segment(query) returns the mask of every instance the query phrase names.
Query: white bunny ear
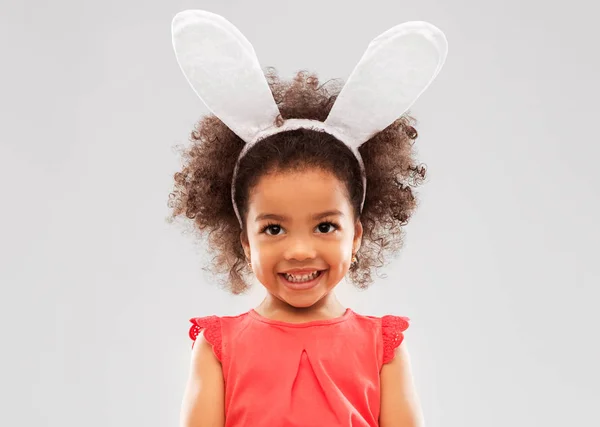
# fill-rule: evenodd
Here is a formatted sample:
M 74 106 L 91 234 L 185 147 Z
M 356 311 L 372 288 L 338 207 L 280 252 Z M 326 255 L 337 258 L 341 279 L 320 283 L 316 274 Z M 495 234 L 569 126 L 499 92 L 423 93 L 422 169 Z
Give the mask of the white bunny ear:
M 411 106 L 433 81 L 444 64 L 447 54 L 447 41 L 442 31 L 428 22 L 414 21 L 404 23 L 394 27 L 374 39 L 353 71 L 339 94 L 325 123 L 339 130 L 345 137 L 345 143 L 355 149 L 374 135 L 394 122 Z
M 279 111 L 252 46 L 239 30 L 223 17 L 209 12 L 198 10 L 187 10 L 177 14 L 172 21 L 172 40 L 178 63 L 188 81 L 207 107 L 235 133 L 246 142 L 250 142 L 258 132 L 273 125 Z

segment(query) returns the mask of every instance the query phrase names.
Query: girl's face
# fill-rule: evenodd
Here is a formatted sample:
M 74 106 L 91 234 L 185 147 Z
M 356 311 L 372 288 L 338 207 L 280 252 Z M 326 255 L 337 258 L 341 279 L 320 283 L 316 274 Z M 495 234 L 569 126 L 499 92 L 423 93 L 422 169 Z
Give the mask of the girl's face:
M 310 307 L 326 296 L 338 284 L 348 271 L 352 257 L 360 247 L 363 229 L 360 221 L 354 221 L 352 207 L 346 194 L 344 184 L 330 173 L 315 168 L 300 172 L 273 173 L 262 177 L 256 187 L 251 191 L 246 225 L 248 240 L 242 235 L 242 246 L 257 278 L 274 297 L 294 307 L 301 308 Z M 309 289 L 298 289 L 304 285 L 287 282 L 282 273 L 301 269 L 322 272 Z

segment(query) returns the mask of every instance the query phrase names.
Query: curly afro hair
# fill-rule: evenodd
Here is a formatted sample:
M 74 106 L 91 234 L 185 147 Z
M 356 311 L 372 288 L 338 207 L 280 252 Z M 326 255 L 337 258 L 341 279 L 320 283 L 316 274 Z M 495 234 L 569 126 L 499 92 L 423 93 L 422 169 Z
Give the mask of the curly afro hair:
M 283 132 L 264 139 L 251 148 L 241 160 L 236 181 L 236 204 L 242 217 L 246 218 L 249 193 L 263 175 L 275 171 L 301 170 L 305 168 L 317 168 L 330 172 L 345 184 L 356 218 L 360 218 L 363 226 L 362 244 L 348 273 L 349 280 L 359 289 L 365 289 L 373 283 L 372 270 L 383 266 L 387 254 L 395 254 L 401 248 L 403 241 L 403 229 L 416 208 L 417 202 L 413 189 L 424 181 L 426 172 L 424 165 L 415 165 L 413 144 L 418 135 L 414 127 L 416 120 L 407 113 L 359 147 L 359 151 L 363 159 L 367 178 L 367 193 L 363 209 L 359 216 L 360 203 L 363 190 L 358 161 L 345 145 L 326 133 L 305 129 Z M 169 206 L 172 210 L 171 221 L 182 215 L 193 221 L 192 228 L 199 236 L 207 238 L 209 251 L 214 255 L 207 269 L 223 279 L 218 285 L 234 294 L 243 294 L 250 286 L 246 280 L 251 271 L 247 264 L 240 238 L 245 231 L 237 219 L 231 200 L 231 184 L 235 163 L 245 143 L 214 115 L 207 115 L 196 124 L 190 136 L 191 145 L 182 151 L 182 169 L 174 175 L 174 190 L 169 196 Z M 343 85 L 339 78 L 320 84 L 316 74 L 301 70 L 290 82 L 280 79 L 275 69 L 267 68 L 265 74 L 281 115 L 276 121 L 280 125 L 285 119 L 300 118 L 324 121 Z

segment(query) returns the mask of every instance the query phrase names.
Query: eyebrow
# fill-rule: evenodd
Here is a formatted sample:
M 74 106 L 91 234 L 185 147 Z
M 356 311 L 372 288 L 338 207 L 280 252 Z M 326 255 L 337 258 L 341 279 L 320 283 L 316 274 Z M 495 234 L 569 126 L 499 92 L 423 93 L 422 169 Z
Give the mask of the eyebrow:
M 256 222 L 267 219 L 282 221 L 286 221 L 288 218 L 285 216 L 274 214 L 264 213 L 256 216 Z M 345 216 L 341 211 L 335 209 L 316 214 L 312 216 L 312 220 L 317 220 L 329 216 Z

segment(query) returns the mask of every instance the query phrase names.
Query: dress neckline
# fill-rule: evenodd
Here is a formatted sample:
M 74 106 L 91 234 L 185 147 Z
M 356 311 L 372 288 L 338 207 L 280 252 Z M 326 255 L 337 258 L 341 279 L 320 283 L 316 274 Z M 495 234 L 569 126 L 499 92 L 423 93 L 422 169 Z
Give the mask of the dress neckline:
M 271 319 L 265 317 L 252 308 L 248 313 L 253 318 L 264 323 L 274 325 L 290 327 L 295 328 L 302 328 L 306 327 L 327 325 L 340 323 L 348 319 L 353 313 L 352 308 L 346 308 L 346 309 L 343 315 L 335 318 L 309 321 L 305 322 L 295 323 Z

